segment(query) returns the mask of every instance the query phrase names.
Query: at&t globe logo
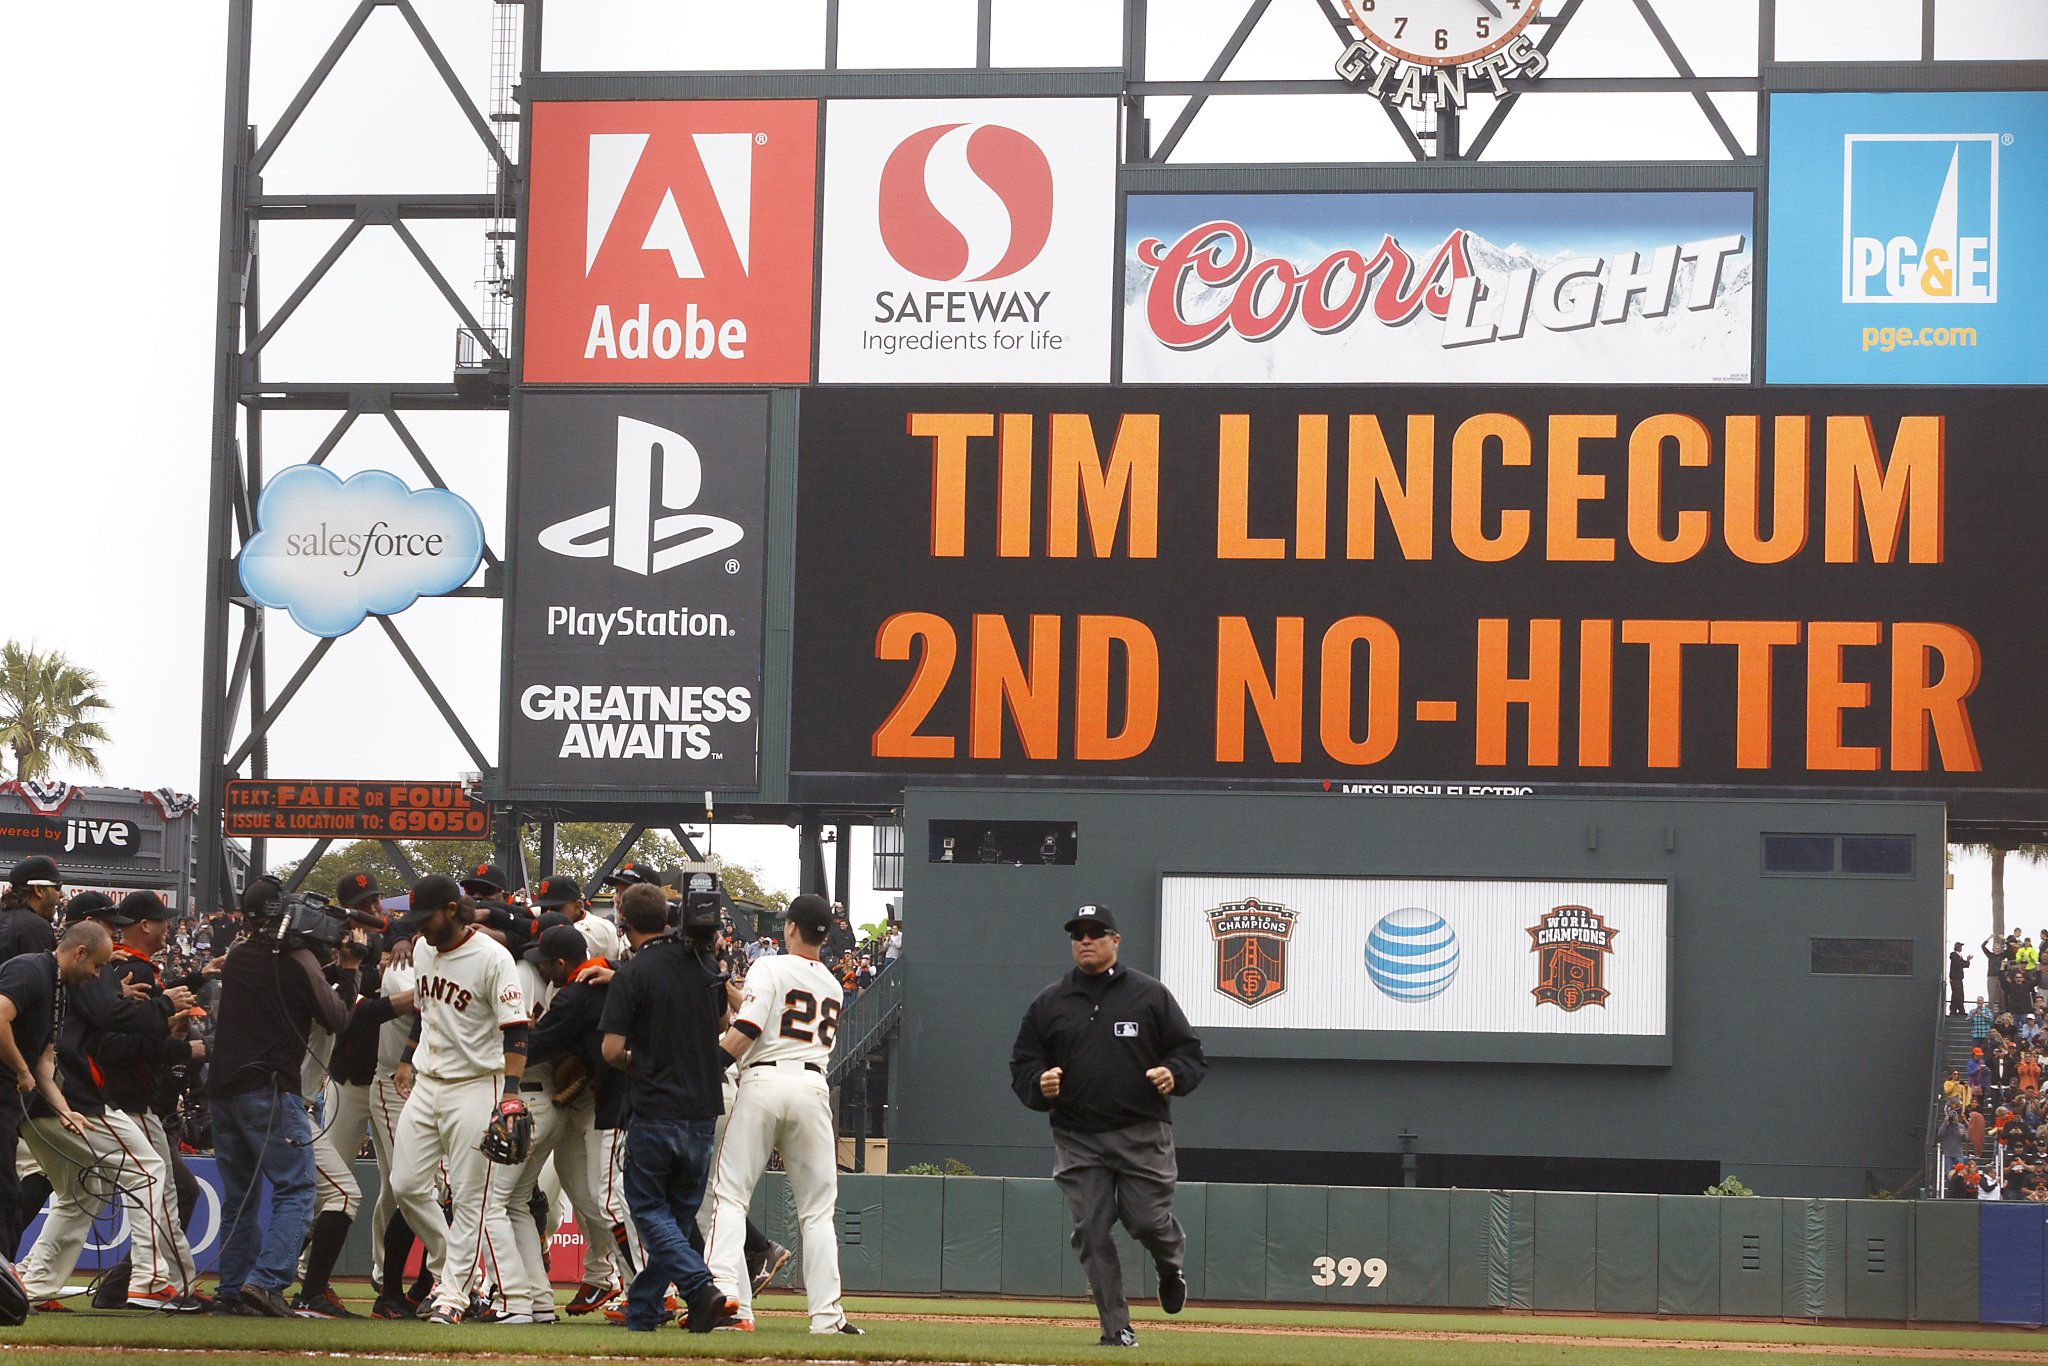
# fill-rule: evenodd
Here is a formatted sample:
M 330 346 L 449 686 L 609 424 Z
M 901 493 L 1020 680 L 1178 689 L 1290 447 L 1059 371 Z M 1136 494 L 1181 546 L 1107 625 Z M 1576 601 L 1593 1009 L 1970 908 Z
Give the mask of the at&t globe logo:
M 1443 993 L 1455 978 L 1460 964 L 1460 950 L 1455 932 L 1443 918 L 1424 908 L 1410 907 L 1394 910 L 1377 921 L 1369 935 L 1365 951 L 1366 967 L 1372 983 L 1382 994 L 1401 1002 L 1425 1002 Z
M 925 128 L 904 139 L 885 161 L 879 187 L 879 223 L 882 242 L 890 257 L 903 269 L 928 280 L 980 282 L 1006 278 L 1034 262 L 1045 247 L 1053 224 L 1054 186 L 1051 164 L 1036 142 L 1019 131 L 999 124 L 949 123 Z

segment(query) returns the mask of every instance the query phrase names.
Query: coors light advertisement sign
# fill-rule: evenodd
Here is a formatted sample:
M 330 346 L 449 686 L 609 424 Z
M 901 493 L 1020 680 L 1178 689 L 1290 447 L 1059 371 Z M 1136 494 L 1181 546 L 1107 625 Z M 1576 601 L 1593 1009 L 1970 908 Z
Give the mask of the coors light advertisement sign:
M 1747 193 L 1577 193 L 1133 195 L 1127 205 L 1123 379 L 1128 382 L 1245 383 L 1475 382 L 1746 383 L 1751 379 L 1753 197 Z
M 756 785 L 764 602 L 768 397 L 760 393 L 540 393 L 524 395 L 518 459 L 514 589 L 507 599 L 511 692 L 506 709 L 506 775 L 514 791 L 622 787 L 643 791 L 749 790 Z

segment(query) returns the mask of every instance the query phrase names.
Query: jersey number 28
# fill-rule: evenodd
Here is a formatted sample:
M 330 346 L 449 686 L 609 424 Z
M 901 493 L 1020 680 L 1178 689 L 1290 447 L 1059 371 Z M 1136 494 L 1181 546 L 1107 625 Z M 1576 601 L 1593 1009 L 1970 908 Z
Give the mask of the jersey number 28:
M 781 1015 L 780 1032 L 782 1037 L 802 1042 L 816 1041 L 829 1049 L 832 1045 L 840 1019 L 841 1001 L 826 999 L 821 1015 L 817 999 L 810 991 L 792 990 L 785 995 L 785 1009 Z

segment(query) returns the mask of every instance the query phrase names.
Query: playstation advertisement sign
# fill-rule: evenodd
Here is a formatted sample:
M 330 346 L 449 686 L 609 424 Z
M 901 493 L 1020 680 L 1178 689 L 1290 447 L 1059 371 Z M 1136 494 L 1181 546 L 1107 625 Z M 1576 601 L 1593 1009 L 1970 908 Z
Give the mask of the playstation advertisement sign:
M 630 787 L 639 792 L 751 791 L 757 784 L 766 553 L 764 537 L 768 451 L 768 396 L 760 393 L 527 393 L 521 411 L 507 652 L 511 663 L 504 750 L 507 785 L 517 793 Z

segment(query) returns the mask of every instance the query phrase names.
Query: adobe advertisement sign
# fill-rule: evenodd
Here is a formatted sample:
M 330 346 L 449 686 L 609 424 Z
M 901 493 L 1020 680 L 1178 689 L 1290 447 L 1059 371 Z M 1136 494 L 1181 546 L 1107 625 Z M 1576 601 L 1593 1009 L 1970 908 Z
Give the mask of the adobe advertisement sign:
M 801 444 L 791 763 L 800 800 L 887 799 L 915 775 L 1326 785 L 1333 792 L 1433 783 L 1448 794 L 1580 783 L 1975 795 L 1986 809 L 2048 811 L 2048 733 L 2039 724 L 2038 684 L 2048 673 L 2048 618 L 2014 599 L 2045 567 L 2036 509 L 2048 504 L 2047 392 L 2014 389 L 1964 398 L 1942 390 L 1314 389 L 841 390 L 807 396 Z
M 1118 108 L 1114 99 L 833 101 L 827 115 L 819 370 L 823 382 L 1106 382 L 1109 378 L 1109 301 L 1112 295 Z
M 532 111 L 532 159 L 525 290 L 523 378 L 526 383 L 804 383 L 810 376 L 817 107 L 814 101 L 626 101 L 538 103 Z
M 1610 1061 L 1667 1061 L 1669 889 L 1663 882 L 1167 874 L 1161 881 L 1160 975 L 1207 1042 L 1217 1029 L 1226 1053 L 1287 1055 L 1291 1041 L 1337 1031 L 1349 1046 L 1373 1047 L 1374 1037 L 1405 1054 L 1416 1046 L 1401 1035 L 1516 1036 L 1557 1040 L 1631 1039 L 1658 1047 L 1607 1055 Z M 1565 1046 L 1544 1060 L 1599 1061 L 1599 1056 Z
M 2037 340 L 2040 301 L 2048 296 L 2048 264 L 2033 243 L 2048 215 L 2048 93 L 1841 94 L 1773 96 L 1771 104 L 1771 284 L 1768 311 L 1768 379 L 1780 383 L 1992 384 L 2048 382 L 2048 357 Z
M 513 790 L 608 786 L 654 791 L 746 790 L 756 786 L 764 598 L 768 397 L 761 393 L 584 395 L 541 392 L 524 395 L 518 464 L 514 586 L 507 612 L 512 687 L 505 704 L 507 782 Z
M 1128 199 L 1125 251 L 1123 379 L 1133 383 L 1746 383 L 1751 379 L 1753 199 L 1748 193 L 1565 193 L 1134 195 Z

